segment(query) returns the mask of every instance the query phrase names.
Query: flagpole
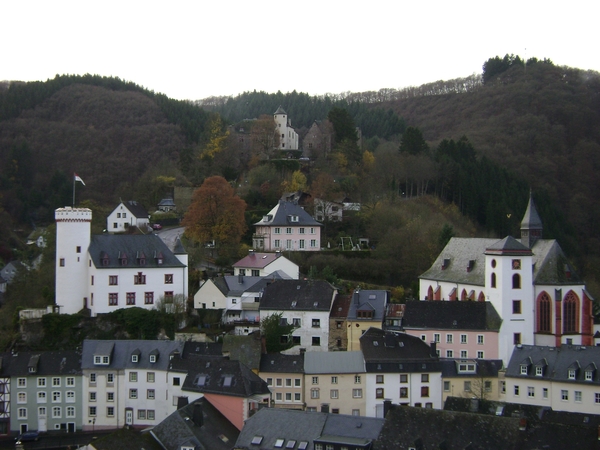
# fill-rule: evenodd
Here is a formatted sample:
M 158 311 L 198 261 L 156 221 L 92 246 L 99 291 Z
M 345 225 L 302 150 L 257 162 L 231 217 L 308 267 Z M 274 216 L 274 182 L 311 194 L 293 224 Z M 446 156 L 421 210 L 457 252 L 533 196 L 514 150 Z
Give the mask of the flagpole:
M 73 180 L 73 201 L 72 206 L 74 209 L 75 197 L 75 190 L 76 178 L 74 173 Z

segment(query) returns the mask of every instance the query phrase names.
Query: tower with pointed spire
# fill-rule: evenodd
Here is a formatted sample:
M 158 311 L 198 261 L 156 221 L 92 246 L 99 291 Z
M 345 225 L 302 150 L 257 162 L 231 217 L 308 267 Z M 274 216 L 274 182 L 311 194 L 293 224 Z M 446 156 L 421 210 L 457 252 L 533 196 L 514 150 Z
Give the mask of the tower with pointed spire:
M 542 238 L 543 225 L 536 209 L 531 190 L 530 191 L 529 202 L 520 227 L 521 233 L 521 243 L 530 249 L 534 246 L 536 242 Z

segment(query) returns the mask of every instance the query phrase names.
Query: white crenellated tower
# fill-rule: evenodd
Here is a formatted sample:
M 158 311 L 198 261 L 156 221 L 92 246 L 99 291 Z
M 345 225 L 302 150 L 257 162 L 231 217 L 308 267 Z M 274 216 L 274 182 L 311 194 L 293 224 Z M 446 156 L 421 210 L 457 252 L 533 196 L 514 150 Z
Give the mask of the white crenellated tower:
M 56 305 L 60 306 L 60 312 L 64 314 L 74 314 L 88 305 L 88 250 L 91 238 L 91 229 L 92 211 L 87 208 L 79 208 L 65 207 L 55 210 L 56 232 Z

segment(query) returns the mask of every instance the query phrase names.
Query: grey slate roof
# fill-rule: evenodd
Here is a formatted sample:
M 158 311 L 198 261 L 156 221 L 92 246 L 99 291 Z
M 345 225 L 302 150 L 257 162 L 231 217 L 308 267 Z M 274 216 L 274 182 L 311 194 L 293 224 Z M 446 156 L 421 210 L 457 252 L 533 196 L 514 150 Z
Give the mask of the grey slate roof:
M 320 222 L 317 221 L 300 206 L 291 202 L 279 200 L 278 204 L 260 221 L 253 225 L 260 226 L 323 226 Z M 291 222 L 291 216 L 298 216 L 298 222 Z
M 205 398 L 201 398 L 176 411 L 152 429 L 151 434 L 168 450 L 180 450 L 184 444 L 199 450 L 230 450 L 239 435 L 239 431 Z
M 149 216 L 148 212 L 141 204 L 136 201 L 131 200 L 129 201 L 123 202 L 123 205 L 137 218 L 146 218 L 146 220 Z
M 277 280 L 265 287 L 263 295 L 260 301 L 260 310 L 274 310 L 281 311 L 288 310 L 311 311 L 331 311 L 335 288 L 329 282 L 318 280 Z
M 533 200 L 532 194 L 530 191 L 530 196 L 527 208 L 521 223 L 521 229 L 542 229 L 543 227 L 541 219 L 539 216 Z
M 75 351 L 43 351 L 39 352 L 20 352 L 12 354 L 2 354 L 2 374 L 13 376 L 40 376 L 63 375 L 76 375 L 81 374 L 81 361 L 82 355 Z M 30 366 L 34 366 L 35 372 L 28 371 Z
M 279 353 L 271 353 L 269 354 L 263 354 L 261 358 L 260 367 L 260 372 L 287 373 L 304 373 L 304 358 L 305 354 L 294 355 L 290 355 Z
M 377 320 L 383 322 L 388 301 L 390 296 L 389 291 L 381 290 L 364 290 L 358 289 L 353 292 L 351 301 L 349 305 L 348 319 L 355 320 L 359 320 L 363 319 L 371 321 Z M 373 316 L 367 319 L 365 318 L 358 317 L 357 312 L 360 311 L 372 311 Z
M 436 329 L 487 330 L 498 331 L 502 321 L 494 307 L 490 302 L 461 301 L 407 301 L 405 307 L 402 322 L 403 329 L 421 329 L 432 328 Z
M 502 369 L 503 365 L 503 360 L 467 360 L 470 361 L 474 361 L 476 366 L 476 373 L 458 373 L 457 363 L 464 360 L 453 360 L 445 359 L 441 361 L 442 373 L 442 377 L 467 377 L 465 378 L 474 377 L 498 377 L 498 371 Z
M 497 239 L 475 238 L 451 238 L 431 267 L 418 278 L 429 279 L 439 281 L 445 281 L 482 286 L 485 284 L 485 249 L 498 241 Z M 474 261 L 474 265 L 471 271 L 466 271 L 470 261 Z M 443 270 L 442 267 L 445 259 L 449 260 L 449 266 Z
M 486 254 L 490 254 L 513 255 L 517 256 L 522 255 L 531 255 L 531 250 L 527 247 L 511 236 L 508 236 L 503 239 L 486 248 Z
M 141 270 L 145 268 L 168 267 L 185 267 L 161 239 L 161 238 L 154 234 L 142 235 L 96 235 L 92 236 L 89 248 L 89 254 L 96 268 L 100 269 L 123 268 L 138 268 Z M 123 266 L 119 258 L 125 255 L 127 256 L 127 265 Z M 103 265 L 102 258 L 108 255 L 108 265 Z M 141 265 L 138 259 L 143 256 L 145 259 L 145 264 Z M 162 257 L 162 264 L 158 264 L 158 257 Z
M 174 358 L 171 362 L 171 369 L 178 371 L 186 371 L 187 375 L 182 386 L 182 391 L 189 391 L 241 397 L 249 397 L 255 395 L 269 395 L 270 391 L 265 381 L 256 375 L 250 368 L 238 361 L 206 356 L 190 355 L 186 358 Z
M 520 431 L 521 419 L 517 417 L 497 417 L 493 415 L 486 415 L 422 408 L 395 407 L 388 412 L 384 425 L 376 446 L 377 450 L 394 450 L 407 448 L 460 450 L 467 449 L 516 449 L 520 450 L 550 448 L 562 449 L 583 448 L 587 449 L 596 448 L 597 442 L 597 429 L 574 426 L 528 421 L 526 430 Z
M 502 240 L 482 238 L 451 238 L 431 267 L 418 278 L 481 286 L 485 286 L 485 254 L 486 250 L 506 240 Z M 571 285 L 583 283 L 567 259 L 556 240 L 541 239 L 536 241 L 532 249 L 533 257 L 533 279 L 535 285 Z M 470 261 L 475 261 L 471 271 L 466 271 Z M 449 261 L 449 267 L 442 269 L 445 259 Z M 518 240 L 510 238 L 513 240 L 522 246 Z M 569 277 L 565 269 L 568 269 Z
M 171 355 L 177 353 L 181 354 L 184 343 L 180 341 L 160 340 L 111 340 L 107 341 L 86 339 L 83 343 L 81 366 L 82 369 L 132 369 L 136 368 L 141 370 L 145 369 L 168 370 Z M 110 354 L 110 365 L 94 365 L 94 355 L 103 355 Z M 151 352 L 159 351 L 155 363 L 151 363 L 149 357 Z M 132 362 L 131 356 L 134 352 L 138 354 L 138 362 Z
M 281 105 L 277 108 L 277 109 L 275 113 L 274 113 L 275 115 L 280 114 L 288 114 L 283 109 Z
M 506 377 L 541 379 L 545 380 L 586 384 L 600 386 L 600 351 L 600 347 L 591 346 L 565 345 L 558 347 L 552 347 L 529 345 L 521 345 L 514 348 L 513 352 L 506 371 Z M 521 364 L 530 362 L 527 375 L 521 375 Z M 570 380 L 568 376 L 569 368 L 577 368 L 575 380 Z M 585 370 L 591 370 L 593 376 L 591 381 L 585 381 Z M 543 366 L 543 376 L 536 376 L 536 366 Z
M 263 408 L 247 420 L 235 445 L 235 449 L 251 449 L 300 448 L 300 442 L 306 442 L 306 450 L 314 450 L 314 442 L 343 443 L 363 444 L 373 440 L 377 437 L 383 425 L 383 419 L 303 411 L 287 409 Z M 257 437 L 262 437 L 260 444 L 254 446 L 251 441 Z M 281 447 L 274 447 L 277 439 L 284 439 Z M 292 447 L 291 441 L 295 441 Z
M 365 367 L 367 372 L 393 373 L 404 372 L 441 372 L 441 367 L 438 356 L 432 356 L 432 350 L 427 344 L 417 337 L 401 333 L 391 333 L 370 327 L 360 338 L 361 349 L 365 360 Z
M 365 363 L 363 355 L 361 351 L 352 351 L 348 352 L 309 352 L 305 354 L 304 363 L 304 373 L 309 374 L 342 373 L 358 373 L 365 372 Z
M 222 343 L 198 342 L 186 341 L 183 347 L 182 358 L 186 358 L 191 354 L 207 356 L 213 356 L 222 357 Z

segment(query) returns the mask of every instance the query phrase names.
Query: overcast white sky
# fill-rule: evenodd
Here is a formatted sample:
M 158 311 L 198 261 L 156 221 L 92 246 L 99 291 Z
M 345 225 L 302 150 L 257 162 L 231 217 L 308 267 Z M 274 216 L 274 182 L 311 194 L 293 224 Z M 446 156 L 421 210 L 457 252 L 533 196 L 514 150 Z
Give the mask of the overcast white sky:
M 280 1 L 259 0 L 105 1 L 52 1 L 0 0 L 1 26 L 0 80 L 43 81 L 58 74 L 97 74 L 117 77 L 178 99 L 201 99 L 209 96 L 234 95 L 246 91 L 289 92 L 295 90 L 313 95 L 407 87 L 480 73 L 483 62 L 491 57 L 512 53 L 527 57 L 550 58 L 557 64 L 600 71 L 597 26 L 600 4 L 597 0 L 558 2 L 524 0 L 496 2 L 479 1 L 373 0 L 362 2 L 330 0 Z

